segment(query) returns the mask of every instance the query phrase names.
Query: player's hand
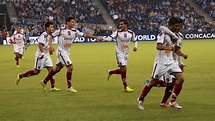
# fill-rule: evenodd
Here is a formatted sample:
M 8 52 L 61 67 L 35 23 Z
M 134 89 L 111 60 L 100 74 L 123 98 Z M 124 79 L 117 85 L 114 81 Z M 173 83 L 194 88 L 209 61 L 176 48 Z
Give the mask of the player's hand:
M 136 46 L 135 48 L 134 46 L 133 51 L 136 52 L 137 50 Z
M 44 57 L 45 53 L 43 51 L 38 58 L 41 59 Z
M 174 43 L 178 41 L 176 40 L 180 39 L 176 36 L 172 38 L 172 42 Z
M 95 38 L 99 41 L 102 41 L 104 39 L 101 37 L 97 37 Z
M 169 45 L 171 46 L 167 46 L 166 50 L 174 51 L 175 50 L 175 46 L 173 45 Z
M 184 55 L 184 59 L 187 59 L 188 57 L 188 55 Z
M 51 56 L 54 52 L 56 50 L 52 47 L 50 47 L 49 49 L 49 53 Z

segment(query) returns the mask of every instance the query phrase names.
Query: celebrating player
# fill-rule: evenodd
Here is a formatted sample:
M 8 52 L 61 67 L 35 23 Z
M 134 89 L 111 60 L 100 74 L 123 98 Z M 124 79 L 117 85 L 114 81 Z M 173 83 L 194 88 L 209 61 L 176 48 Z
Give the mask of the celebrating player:
M 75 93 L 78 91 L 73 87 L 72 86 L 72 77 L 73 65 L 71 60 L 69 56 L 70 54 L 70 48 L 72 43 L 77 36 L 82 37 L 93 38 L 97 38 L 97 37 L 90 34 L 85 34 L 74 28 L 73 28 L 76 22 L 75 18 L 71 17 L 69 17 L 66 19 L 66 23 L 65 27 L 62 27 L 57 30 L 53 33 L 51 34 L 55 37 L 56 36 L 58 36 L 58 41 L 57 58 L 57 63 L 55 68 L 51 71 L 49 73 L 44 80 L 41 81 L 44 91 L 46 87 L 46 84 L 50 79 L 53 76 L 57 73 L 65 66 L 67 67 L 67 70 L 66 75 L 68 88 L 67 91 L 70 92 Z
M 138 108 L 140 109 L 144 109 L 143 104 L 144 99 L 145 97 L 158 80 L 162 77 L 161 76 L 165 74 L 166 72 L 174 74 L 177 80 L 176 81 L 176 82 L 170 103 L 170 105 L 176 108 L 180 106 L 176 103 L 176 99 L 180 92 L 182 88 L 182 85 L 184 81 L 183 75 L 181 70 L 173 58 L 173 51 L 177 52 L 179 48 L 175 47 L 176 43 L 177 43 L 177 39 L 171 39 L 171 38 L 168 34 L 164 33 L 158 34 L 157 47 L 158 52 L 155 60 L 154 67 L 152 73 L 152 77 L 150 82 L 148 83 L 150 84 L 145 85 L 142 91 L 142 93 L 138 99 Z M 174 17 L 172 17 L 169 19 L 168 26 L 169 24 L 168 28 L 172 31 L 177 33 L 180 31 L 181 27 L 181 19 Z
M 10 43 L 13 44 L 14 49 L 15 59 L 17 67 L 21 67 L 19 65 L 19 58 L 22 58 L 24 51 L 24 49 L 23 49 L 26 42 L 25 40 L 25 36 L 22 32 L 21 27 L 20 25 L 17 25 L 16 29 L 16 33 L 15 31 L 14 33 L 11 37 L 10 39 Z
M 17 86 L 18 84 L 22 78 L 26 77 L 35 76 L 33 75 L 38 75 L 43 67 L 47 69 L 50 72 L 53 68 L 52 59 L 51 61 L 50 54 L 52 54 L 54 50 L 52 46 L 52 38 L 51 34 L 54 30 L 53 23 L 51 22 L 47 22 L 45 25 L 45 27 L 46 31 L 42 33 L 39 37 L 38 42 L 38 48 L 35 55 L 35 61 L 34 70 L 30 70 L 22 74 L 18 74 L 17 77 L 16 82 Z M 50 90 L 55 91 L 60 91 L 61 89 L 56 88 L 54 83 L 55 81 L 54 77 L 52 76 L 51 78 L 50 76 L 51 88 Z
M 109 36 L 105 38 L 103 38 L 104 40 L 111 41 L 112 39 L 116 39 L 116 56 L 119 69 L 112 70 L 108 70 L 108 75 L 107 79 L 109 80 L 110 76 L 113 74 L 120 74 L 121 76 L 122 82 L 124 86 L 124 91 L 127 92 L 132 92 L 133 90 L 128 86 L 126 78 L 127 67 L 128 59 L 129 46 L 131 41 L 135 42 L 134 43 L 134 46 L 133 51 L 136 52 L 137 50 L 137 46 L 138 44 L 135 38 L 135 33 L 132 31 L 128 29 L 128 24 L 127 20 L 121 20 L 120 23 L 119 28 L 120 26 L 120 30 L 118 30 L 114 32 Z

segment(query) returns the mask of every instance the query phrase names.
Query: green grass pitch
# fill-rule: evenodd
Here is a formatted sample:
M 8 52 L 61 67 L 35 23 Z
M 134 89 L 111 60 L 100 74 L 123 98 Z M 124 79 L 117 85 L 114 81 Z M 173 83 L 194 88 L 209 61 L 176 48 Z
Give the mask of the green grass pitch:
M 48 90 L 44 92 L 39 82 L 46 76 L 47 70 L 43 69 L 39 75 L 29 78 L 25 78 L 20 81 L 19 85 L 15 85 L 15 79 L 18 73 L 22 73 L 34 67 L 34 57 L 37 46 L 32 44 L 24 54 L 25 59 L 20 61 L 20 69 L 15 66 L 13 50 L 13 46 L 0 46 L 0 121 L 191 121 L 215 121 L 215 98 L 214 94 L 215 90 L 215 40 L 184 40 L 182 51 L 188 55 L 188 59 L 183 61 L 186 65 L 184 74 L 185 80 L 182 91 L 177 101 L 184 108 L 181 110 L 176 110 L 172 108 L 161 108 L 159 105 L 165 88 L 153 88 L 145 99 L 144 110 L 138 110 L 136 100 L 140 93 L 142 86 L 146 79 L 150 78 L 153 64 L 156 52 L 155 47 L 155 41 L 147 42 L 139 42 L 138 51 L 132 53 L 133 43 L 131 43 L 131 47 L 129 55 L 127 78 L 129 86 L 133 88 L 135 92 L 129 93 L 125 93 L 119 75 L 115 75 L 111 76 L 110 81 L 106 81 L 107 73 L 107 69 L 115 69 L 117 66 L 115 56 L 115 42 L 85 43 L 76 43 L 72 45 L 70 56 L 74 65 L 73 78 L 73 85 L 78 91 L 78 93 L 70 93 L 66 91 L 67 87 L 66 80 L 66 70 L 65 68 L 55 76 L 56 82 L 56 87 L 63 89 L 59 92 L 53 92 Z M 56 54 L 51 56 L 54 64 L 56 61 Z M 50 87 L 49 82 L 46 87 Z

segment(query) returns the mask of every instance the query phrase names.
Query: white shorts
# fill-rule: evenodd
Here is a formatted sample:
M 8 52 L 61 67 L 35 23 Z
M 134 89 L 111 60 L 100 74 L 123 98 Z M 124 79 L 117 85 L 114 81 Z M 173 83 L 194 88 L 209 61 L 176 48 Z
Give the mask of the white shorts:
M 178 65 L 174 62 L 173 63 L 166 65 L 158 63 L 155 63 L 154 66 L 152 74 L 152 78 L 156 79 L 160 79 L 165 73 L 173 74 L 172 73 L 182 72 Z
M 13 45 L 14 47 L 14 53 L 17 53 L 23 55 L 23 50 L 24 52 L 23 46 L 20 46 L 15 44 Z
M 119 53 L 116 53 L 116 55 L 117 63 L 119 67 L 123 66 L 127 66 L 128 60 L 128 55 L 123 54 Z
M 41 59 L 39 59 L 38 56 L 36 56 L 35 61 L 35 63 L 34 68 L 38 70 L 41 70 L 44 66 L 44 68 L 49 67 L 53 67 L 53 65 L 52 61 L 50 57 L 50 55 L 46 55 Z
M 172 82 L 173 78 L 176 78 L 172 75 L 170 75 L 167 71 L 161 78 L 161 80 L 165 82 L 166 83 L 172 83 L 173 81 Z
M 63 66 L 68 66 L 72 64 L 72 62 L 68 54 L 64 52 L 61 52 L 57 53 L 57 63 L 55 64 L 59 64 L 59 63 Z

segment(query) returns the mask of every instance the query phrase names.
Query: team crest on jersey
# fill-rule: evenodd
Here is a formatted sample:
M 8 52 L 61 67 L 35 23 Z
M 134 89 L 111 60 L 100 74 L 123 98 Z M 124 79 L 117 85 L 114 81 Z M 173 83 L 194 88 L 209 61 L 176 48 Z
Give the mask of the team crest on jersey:
M 71 31 L 68 31 L 68 35 L 71 35 Z
M 127 34 L 125 32 L 124 34 L 124 38 L 127 38 Z
M 20 38 L 20 35 L 18 35 L 18 38 Z

